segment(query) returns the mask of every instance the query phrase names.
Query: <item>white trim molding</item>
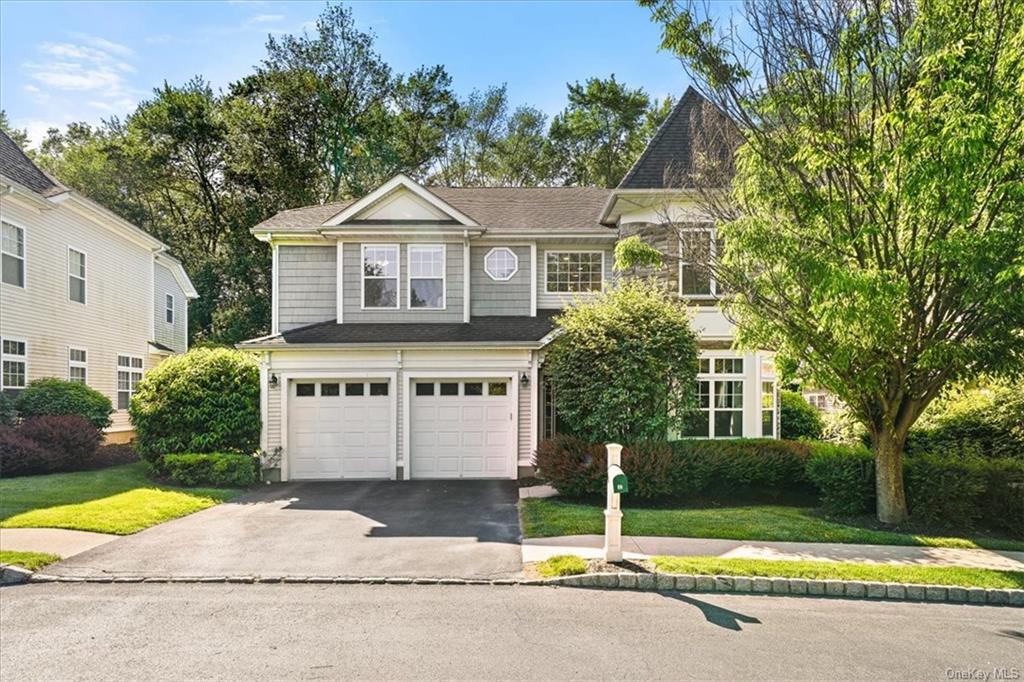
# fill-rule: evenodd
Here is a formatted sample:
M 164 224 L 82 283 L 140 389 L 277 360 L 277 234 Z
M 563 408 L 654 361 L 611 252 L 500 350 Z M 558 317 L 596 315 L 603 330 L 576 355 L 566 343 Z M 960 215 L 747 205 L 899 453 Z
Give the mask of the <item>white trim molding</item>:
M 400 188 L 405 189 L 464 226 L 477 227 L 478 223 L 403 174 L 399 174 L 362 198 L 354 202 L 340 212 L 324 222 L 322 226 L 336 226 L 351 220 L 365 210 Z
M 487 276 L 494 281 L 509 281 L 519 272 L 519 258 L 511 248 L 504 246 L 498 246 L 490 249 L 484 256 L 484 271 Z M 500 253 L 507 256 L 511 256 L 512 262 L 512 268 L 506 276 L 499 276 L 491 272 L 489 261 L 492 255 L 496 255 Z

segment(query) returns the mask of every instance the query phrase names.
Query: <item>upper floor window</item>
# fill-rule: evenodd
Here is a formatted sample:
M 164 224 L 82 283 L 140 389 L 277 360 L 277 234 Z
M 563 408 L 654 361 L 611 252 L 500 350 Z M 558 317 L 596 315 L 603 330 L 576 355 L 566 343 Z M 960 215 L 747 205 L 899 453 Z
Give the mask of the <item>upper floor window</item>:
M 490 250 L 486 255 L 484 261 L 484 266 L 485 272 L 492 280 L 501 281 L 506 281 L 512 278 L 518 270 L 518 258 L 511 248 L 499 247 Z
M 129 406 L 131 397 L 136 390 L 137 384 L 141 381 L 143 364 L 141 356 L 117 355 L 117 410 L 126 410 Z
M 362 250 L 363 265 L 362 292 L 362 300 L 363 308 L 399 308 L 398 292 L 399 270 L 399 249 L 397 245 L 363 245 Z
M 174 314 L 175 316 L 174 305 L 175 301 L 174 296 L 170 294 L 165 294 L 165 321 L 169 324 L 174 324 Z
M 0 388 L 24 388 L 27 383 L 27 342 L 8 338 L 4 338 L 0 344 L 0 365 L 3 369 L 0 373 Z
M 20 287 L 25 287 L 25 230 L 3 221 L 0 239 L 0 270 L 2 270 L 2 282 Z
M 69 365 L 68 380 L 74 382 L 87 383 L 87 351 L 83 349 L 69 348 L 69 354 L 68 359 Z
M 680 231 L 679 296 L 696 297 L 710 297 L 715 294 L 716 284 L 711 275 L 710 265 L 713 254 L 713 229 L 697 229 Z
M 588 293 L 602 291 L 604 253 L 600 251 L 568 251 L 566 252 L 546 252 L 546 293 Z
M 408 250 L 409 283 L 408 304 L 409 308 L 441 309 L 445 308 L 445 245 L 409 245 Z
M 69 300 L 84 304 L 86 301 L 86 257 L 85 253 L 69 247 L 68 252 L 68 290 Z

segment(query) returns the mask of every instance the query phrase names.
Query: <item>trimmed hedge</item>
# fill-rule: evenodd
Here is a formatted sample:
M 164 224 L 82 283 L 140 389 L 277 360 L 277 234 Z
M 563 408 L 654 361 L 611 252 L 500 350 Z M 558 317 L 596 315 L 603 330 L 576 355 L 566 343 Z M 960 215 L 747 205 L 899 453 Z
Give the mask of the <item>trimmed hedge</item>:
M 259 481 L 259 461 L 255 456 L 230 453 L 183 453 L 163 456 L 162 470 L 169 478 L 179 485 L 188 486 L 249 487 Z
M 814 445 L 812 456 L 807 460 L 806 475 L 819 493 L 822 506 L 830 513 L 842 516 L 853 516 L 875 512 L 875 491 L 874 458 L 871 452 L 862 446 L 843 446 L 822 443 Z
M 715 498 L 729 501 L 746 494 L 769 496 L 816 494 L 825 513 L 848 518 L 875 512 L 875 471 L 873 454 L 864 447 L 804 441 L 741 439 L 736 440 L 686 440 L 669 443 L 645 444 L 624 448 L 622 465 L 630 480 L 630 496 L 642 499 Z M 904 472 L 908 504 L 913 520 L 937 526 L 966 529 L 978 524 L 1007 531 L 1013 536 L 1024 537 L 1024 461 L 1017 459 L 992 460 L 951 453 L 942 455 L 913 455 L 905 457 Z M 559 436 L 541 443 L 535 461 L 541 475 L 562 494 L 570 497 L 603 496 L 606 484 L 606 454 L 603 445 L 591 445 L 570 436 Z
M 250 354 L 223 348 L 200 348 L 169 358 L 147 373 L 139 384 L 130 404 L 129 412 L 137 433 L 136 448 L 140 455 L 158 466 L 160 458 L 166 453 L 214 453 L 223 452 L 252 453 L 258 448 L 261 424 L 259 405 L 260 392 L 258 364 Z
M 792 492 L 804 492 L 808 486 L 804 468 L 814 445 L 806 442 L 765 439 L 745 440 L 685 440 L 668 443 L 640 444 L 623 448 L 622 465 L 630 479 L 630 495 L 645 499 L 698 496 L 731 495 L 750 493 L 777 496 Z M 563 494 L 574 497 L 604 494 L 606 483 L 606 454 L 603 445 L 591 445 L 570 436 L 560 435 L 540 443 L 535 461 L 541 475 Z
M 17 412 L 21 418 L 49 415 L 76 415 L 88 420 L 96 429 L 103 430 L 111 424 L 110 415 L 113 410 L 111 402 L 108 397 L 84 384 L 55 378 L 44 378 L 32 381 L 18 396 L 16 400 Z

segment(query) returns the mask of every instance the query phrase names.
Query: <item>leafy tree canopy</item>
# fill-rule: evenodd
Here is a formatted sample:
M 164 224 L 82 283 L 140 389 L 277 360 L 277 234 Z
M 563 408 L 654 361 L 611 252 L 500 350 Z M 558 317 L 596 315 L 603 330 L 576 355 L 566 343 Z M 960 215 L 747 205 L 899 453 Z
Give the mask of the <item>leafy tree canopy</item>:
M 725 242 L 724 256 L 712 265 L 715 276 L 736 294 L 727 303 L 745 346 L 775 348 L 785 357 L 798 358 L 808 378 L 838 395 L 867 427 L 875 451 L 879 519 L 897 524 L 907 516 L 901 461 L 907 432 L 948 382 L 980 373 L 1020 373 L 1024 364 L 1024 46 L 1024 4 L 1004 0 L 867 1 L 761 0 L 744 3 L 736 29 L 718 28 L 698 3 L 640 0 L 663 30 L 663 47 L 677 55 L 705 95 L 732 118 L 742 139 L 731 182 L 716 168 L 694 167 L 692 174 Z

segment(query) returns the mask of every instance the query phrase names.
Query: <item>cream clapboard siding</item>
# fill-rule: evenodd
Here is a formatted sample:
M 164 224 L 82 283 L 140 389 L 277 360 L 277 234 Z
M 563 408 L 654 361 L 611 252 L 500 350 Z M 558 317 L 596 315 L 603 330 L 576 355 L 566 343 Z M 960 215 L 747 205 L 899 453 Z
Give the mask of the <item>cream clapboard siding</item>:
M 158 263 L 154 263 L 154 297 L 153 310 L 154 340 L 172 349 L 176 352 L 181 353 L 187 351 L 187 310 L 188 300 L 185 294 L 174 277 L 170 269 Z M 166 298 L 168 294 L 174 297 L 174 308 L 173 323 L 167 323 L 166 318 Z
M 538 389 L 532 384 L 525 389 L 520 386 L 518 400 L 519 404 L 518 411 L 518 462 L 532 461 L 535 445 L 532 441 L 531 402 L 531 392 Z
M 46 377 L 68 378 L 68 348 L 86 349 L 88 384 L 108 396 L 116 408 L 117 354 L 140 356 L 147 367 L 153 319 L 153 257 L 149 250 L 122 237 L 63 206 L 42 210 L 31 208 L 7 196 L 0 199 L 0 218 L 25 229 L 26 255 L 26 289 L 2 284 L 0 303 L 0 335 L 26 341 L 28 345 L 28 380 Z M 86 253 L 86 304 L 71 302 L 68 296 L 68 246 Z M 126 411 L 114 411 L 111 430 L 124 430 L 132 428 Z
M 266 447 L 268 453 L 272 453 L 277 448 L 282 446 L 282 440 L 281 427 L 282 423 L 281 416 L 281 386 L 270 388 L 264 385 L 263 390 L 267 392 L 267 413 L 265 417 L 266 436 L 267 440 Z
M 553 251 L 599 251 L 604 253 L 604 269 L 603 280 L 612 282 L 613 276 L 612 268 L 614 261 L 614 246 L 606 244 L 591 244 L 548 242 L 539 242 L 537 246 L 537 258 L 538 262 L 536 270 L 537 282 L 537 308 L 542 309 L 550 309 L 561 308 L 573 300 L 572 295 L 554 293 L 546 293 L 546 252 Z

